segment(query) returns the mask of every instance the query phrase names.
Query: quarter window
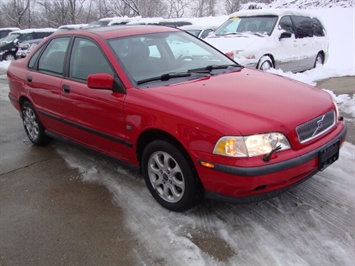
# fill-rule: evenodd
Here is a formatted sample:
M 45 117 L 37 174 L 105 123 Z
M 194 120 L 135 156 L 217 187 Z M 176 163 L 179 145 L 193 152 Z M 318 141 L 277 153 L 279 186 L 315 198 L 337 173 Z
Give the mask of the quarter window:
M 312 20 L 313 24 L 312 23 L 313 29 L 313 34 L 316 36 L 325 36 L 324 31 L 324 29 L 321 23 L 317 18 L 313 18 Z
M 69 43 L 70 38 L 68 37 L 63 37 L 65 38 L 60 38 L 54 39 L 49 43 L 39 60 L 38 66 L 38 70 L 54 74 L 62 75 L 63 73 L 64 64 L 66 51 Z
M 39 56 L 44 49 L 45 46 L 43 45 L 40 47 L 41 48 L 37 50 L 31 58 L 29 62 L 28 67 L 31 69 L 36 69 L 36 62 Z

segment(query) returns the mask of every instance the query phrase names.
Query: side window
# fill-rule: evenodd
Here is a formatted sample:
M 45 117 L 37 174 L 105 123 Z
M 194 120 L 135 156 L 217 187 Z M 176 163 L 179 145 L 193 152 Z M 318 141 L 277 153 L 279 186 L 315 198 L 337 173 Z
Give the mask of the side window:
M 42 55 L 39 60 L 38 66 L 38 70 L 54 74 L 62 75 L 63 73 L 64 64 L 66 51 L 69 43 L 70 39 L 69 37 L 62 37 L 64 38 L 59 38 L 51 40 L 47 47 L 45 49 Z
M 47 37 L 53 33 L 51 32 L 35 32 L 34 34 L 34 38 L 37 39 L 42 39 L 46 37 Z
M 316 36 L 325 36 L 324 31 L 324 29 L 321 23 L 317 18 L 313 18 L 312 20 L 313 24 L 312 23 L 313 29 L 313 34 Z
M 33 34 L 31 33 L 24 33 L 26 34 L 21 34 L 18 38 L 19 42 L 23 42 L 25 41 L 32 40 L 33 38 Z
M 280 19 L 279 26 L 280 28 L 286 31 L 291 33 L 295 33 L 294 30 L 292 21 L 290 17 L 291 16 L 284 16 Z
M 73 47 L 70 59 L 69 77 L 80 80 L 87 81 L 88 75 L 96 73 L 107 73 L 113 76 L 114 73 L 110 65 L 107 61 L 104 55 L 100 49 L 97 44 L 90 40 L 82 38 L 76 38 Z
M 313 37 L 312 19 L 308 17 L 300 16 L 292 16 L 292 19 L 294 23 L 296 30 L 296 38 L 300 38 Z

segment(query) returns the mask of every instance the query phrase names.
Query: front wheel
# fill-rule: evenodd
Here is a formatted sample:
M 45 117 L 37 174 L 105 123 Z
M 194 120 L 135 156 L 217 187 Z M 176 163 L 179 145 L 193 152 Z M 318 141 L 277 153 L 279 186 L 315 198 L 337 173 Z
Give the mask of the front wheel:
M 27 135 L 30 140 L 33 144 L 41 146 L 47 144 L 51 139 L 47 136 L 46 136 L 44 132 L 44 128 L 37 115 L 34 108 L 30 102 L 26 101 L 22 106 L 22 110 L 23 124 Z
M 4 56 L 4 60 L 7 61 L 12 61 L 16 59 L 14 54 L 10 53 L 6 53 Z
M 154 198 L 164 207 L 173 211 L 180 212 L 188 210 L 198 204 L 202 198 L 202 187 L 197 176 L 193 168 L 180 150 L 170 143 L 162 140 L 156 140 L 147 145 L 143 153 L 142 160 L 142 169 L 147 187 Z

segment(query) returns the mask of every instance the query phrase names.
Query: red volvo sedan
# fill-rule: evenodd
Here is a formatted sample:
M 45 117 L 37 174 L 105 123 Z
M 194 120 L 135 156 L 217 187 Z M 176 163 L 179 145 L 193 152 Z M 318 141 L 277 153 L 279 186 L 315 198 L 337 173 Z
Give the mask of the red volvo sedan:
M 196 206 L 204 197 L 231 202 L 250 202 L 275 196 L 322 170 L 338 159 L 340 147 L 346 137 L 346 126 L 329 94 L 317 88 L 261 71 L 244 68 L 208 44 L 180 30 L 161 26 L 115 26 L 56 33 L 46 39 L 25 59 L 13 61 L 8 70 L 11 102 L 21 115 L 26 133 L 34 145 L 44 145 L 54 138 L 69 142 L 96 152 L 142 172 L 147 186 L 153 196 L 163 207 L 175 211 L 184 211 Z

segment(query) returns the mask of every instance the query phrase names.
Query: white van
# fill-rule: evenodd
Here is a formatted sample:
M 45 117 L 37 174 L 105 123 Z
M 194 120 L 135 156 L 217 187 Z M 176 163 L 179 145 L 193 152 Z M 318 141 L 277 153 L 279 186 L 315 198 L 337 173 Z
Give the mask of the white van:
M 259 69 L 266 70 L 270 68 L 275 68 L 294 72 L 307 70 L 325 63 L 328 57 L 328 50 L 329 42 L 324 28 L 319 19 L 305 12 L 299 10 L 271 9 L 257 9 L 253 10 L 246 10 L 233 13 L 226 22 L 221 25 L 214 33 L 205 38 L 205 41 L 209 43 L 229 56 L 242 65 Z

